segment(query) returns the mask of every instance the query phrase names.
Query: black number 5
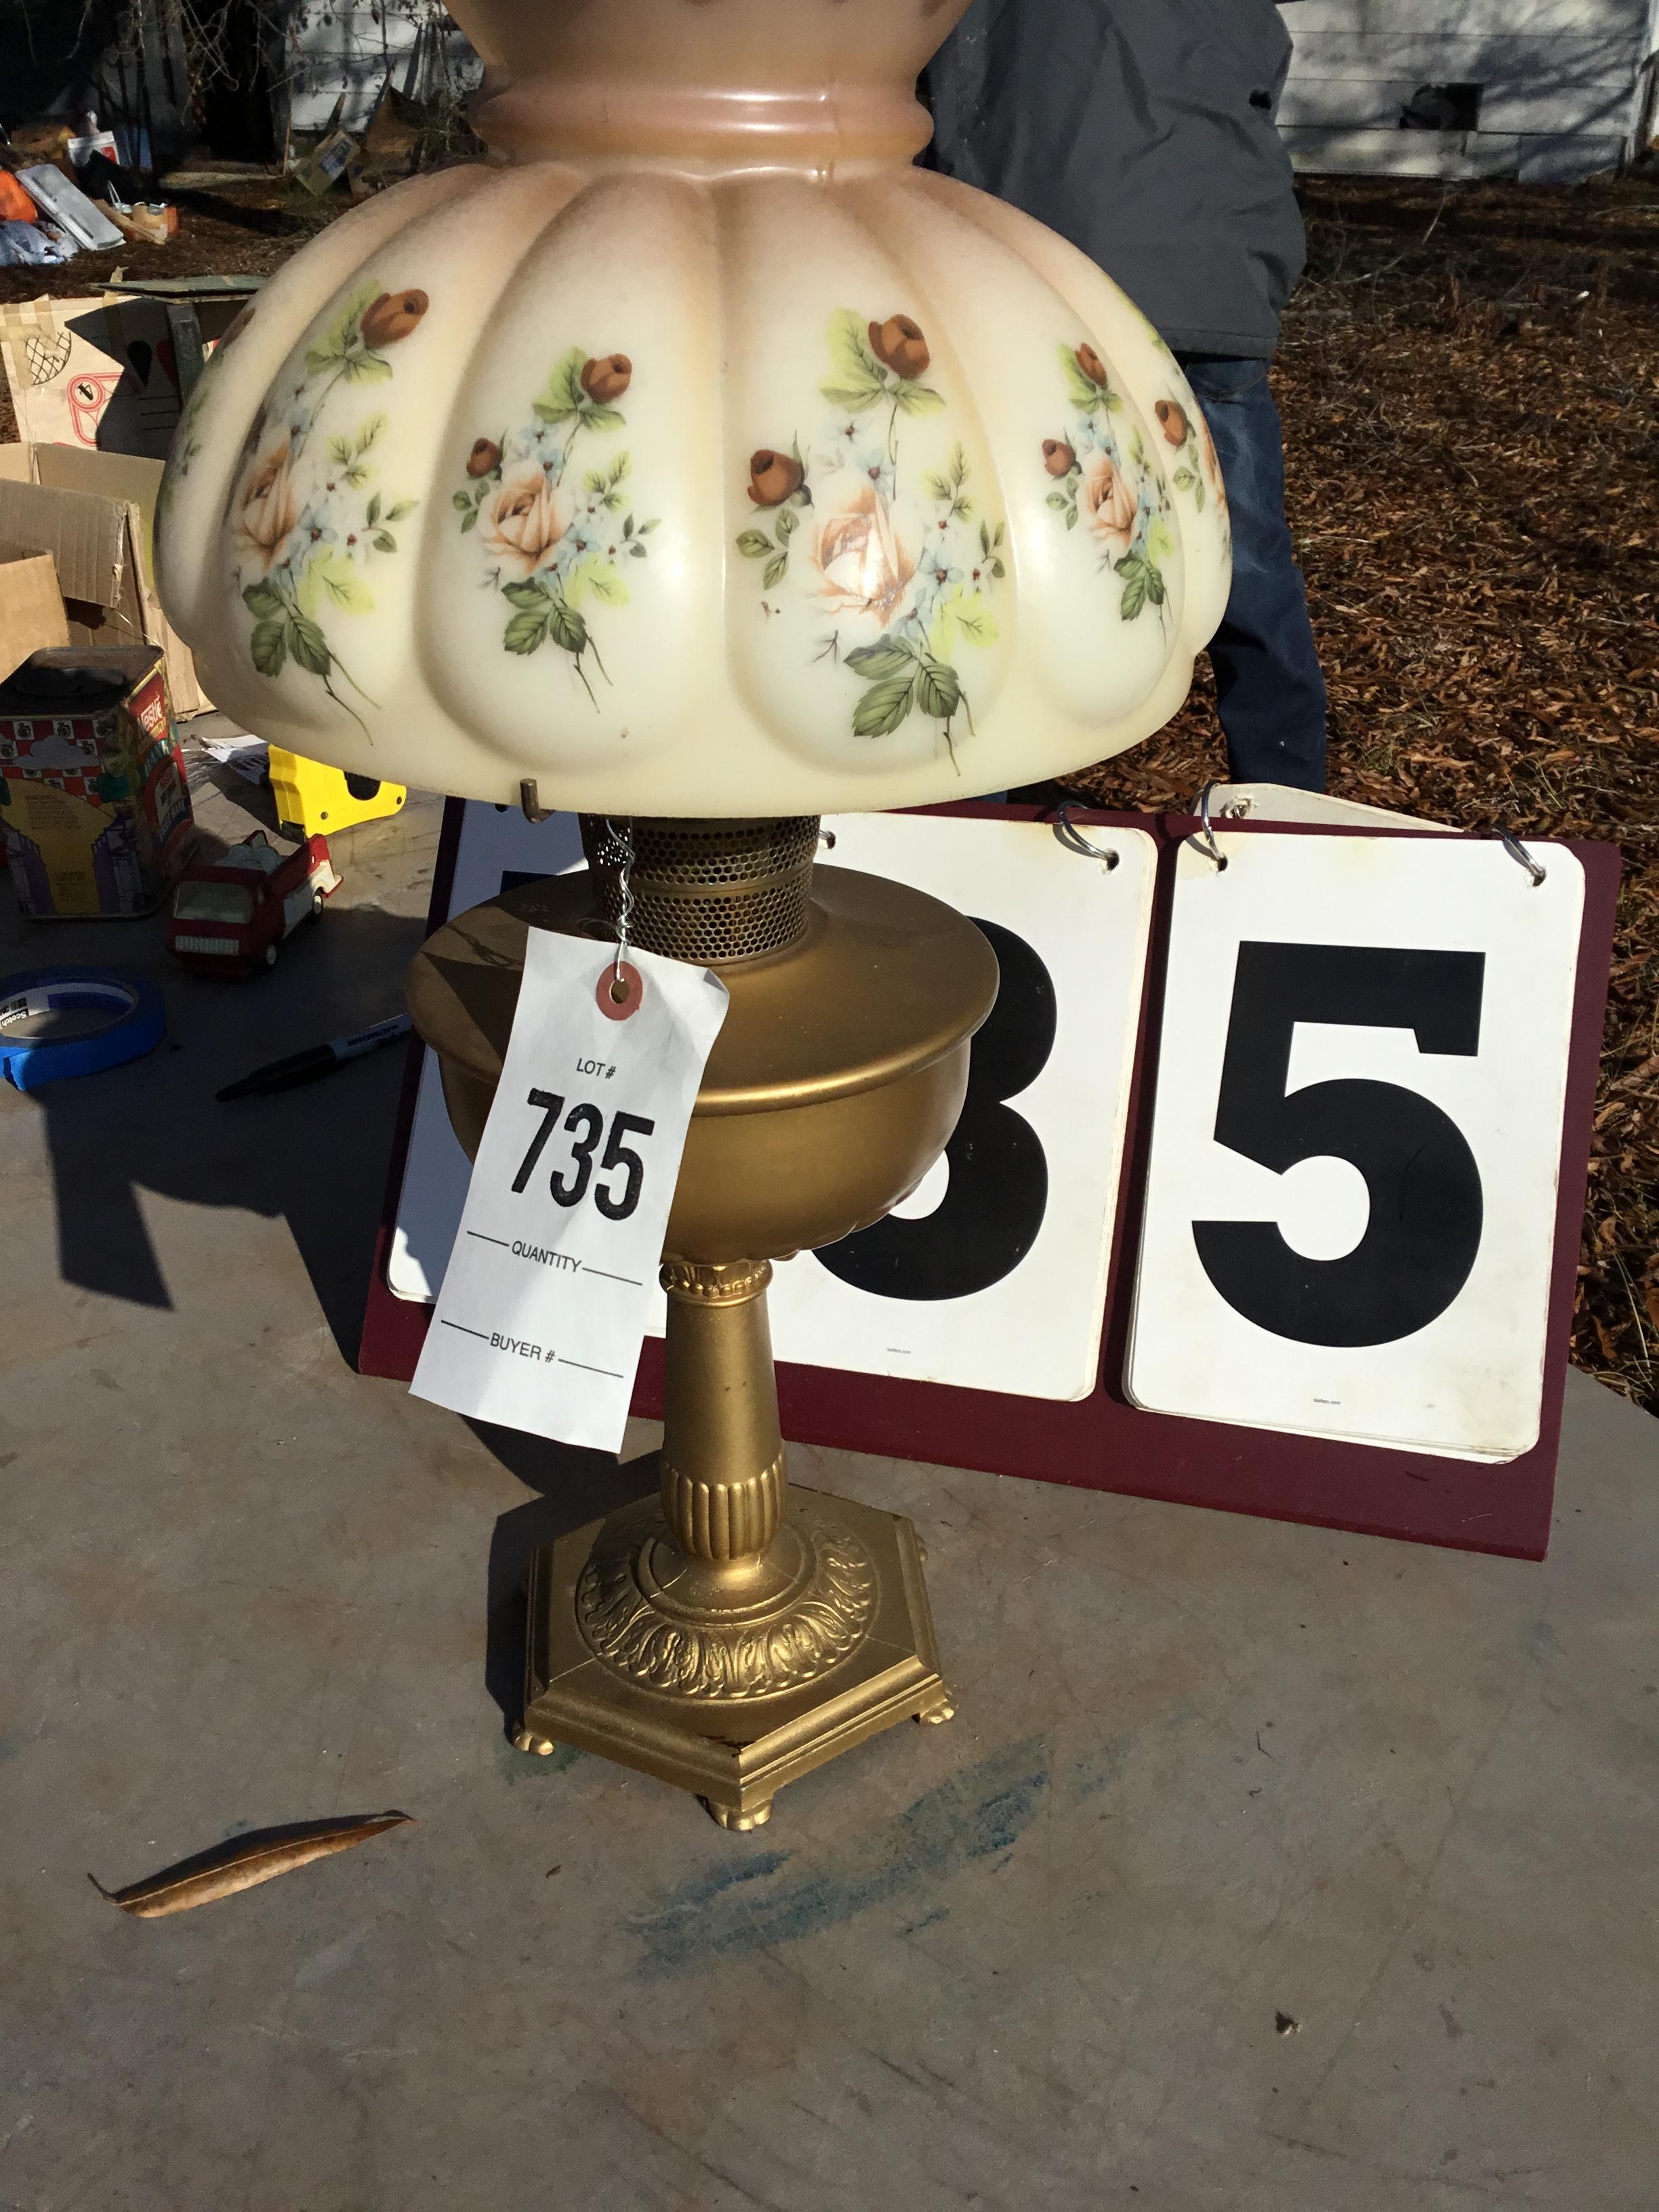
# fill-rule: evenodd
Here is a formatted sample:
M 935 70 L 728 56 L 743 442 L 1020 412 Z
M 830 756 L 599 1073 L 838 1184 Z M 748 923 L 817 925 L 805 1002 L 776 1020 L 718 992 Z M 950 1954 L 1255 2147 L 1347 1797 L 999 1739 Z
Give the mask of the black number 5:
M 1358 1079 L 1325 1081 L 1285 1094 L 1294 1030 L 1298 1022 L 1411 1030 L 1420 1052 L 1473 1057 L 1479 1051 L 1484 953 L 1245 941 L 1240 944 L 1214 1132 L 1217 1142 L 1280 1174 L 1305 1158 L 1329 1156 L 1351 1162 L 1366 1180 L 1370 1218 L 1362 1240 L 1345 1258 L 1319 1262 L 1296 1254 L 1273 1221 L 1194 1221 L 1193 1232 L 1203 1269 L 1228 1305 L 1262 1328 L 1294 1341 L 1356 1348 L 1395 1341 L 1428 1325 L 1449 1307 L 1468 1279 L 1480 1243 L 1484 1206 L 1479 1168 L 1463 1135 L 1443 1110 L 1418 1093 L 1392 1083 Z
M 620 1140 L 630 1132 L 645 1137 L 654 1133 L 654 1121 L 620 1111 L 614 1116 L 601 1163 L 602 1173 L 620 1166 L 624 1169 L 624 1181 L 620 1196 L 600 1182 L 594 1187 L 595 1203 L 602 1215 L 618 1222 L 630 1217 L 639 1202 L 645 1165 L 638 1152 Z

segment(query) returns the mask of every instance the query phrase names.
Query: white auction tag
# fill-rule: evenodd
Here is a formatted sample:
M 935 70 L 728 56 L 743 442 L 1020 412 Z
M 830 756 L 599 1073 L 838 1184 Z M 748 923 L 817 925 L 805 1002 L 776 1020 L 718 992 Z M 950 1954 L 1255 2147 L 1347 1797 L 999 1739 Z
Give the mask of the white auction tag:
M 457 1412 L 574 1444 L 614 1450 L 621 1445 L 689 1122 L 704 1067 L 729 1006 L 726 988 L 708 969 L 629 949 L 633 1003 L 619 1007 L 611 994 L 614 951 L 597 941 L 532 928 L 527 936 L 524 977 L 500 1084 L 473 1166 L 461 1223 L 410 1389 Z
M 1146 1210 L 1127 1382 L 1133 1401 L 1148 1410 L 1471 1458 L 1509 1460 L 1537 1441 L 1570 1035 L 1584 891 L 1582 864 L 1559 845 L 1528 845 L 1543 881 L 1497 842 L 1220 833 L 1224 871 L 1190 840 L 1177 860 Z

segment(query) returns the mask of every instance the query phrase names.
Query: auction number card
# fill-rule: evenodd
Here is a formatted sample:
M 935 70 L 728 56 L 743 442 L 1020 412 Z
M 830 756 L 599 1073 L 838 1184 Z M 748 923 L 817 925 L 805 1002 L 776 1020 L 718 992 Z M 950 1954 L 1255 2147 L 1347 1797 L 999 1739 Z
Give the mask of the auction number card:
M 1092 856 L 1062 845 L 1048 823 L 876 814 L 831 817 L 836 845 L 825 862 L 901 879 L 948 902 L 978 923 L 996 952 L 1001 976 L 995 1009 L 972 1042 L 967 1101 L 946 1152 L 913 1194 L 876 1226 L 777 1267 L 769 1299 L 774 1350 L 783 1361 L 1050 1400 L 1082 1400 L 1097 1386 L 1110 1246 L 1153 903 L 1157 846 L 1146 832 L 1114 828 L 1091 831 Z
M 729 1006 L 726 988 L 706 969 L 630 951 L 629 997 L 619 1004 L 610 994 L 614 956 L 594 941 L 533 928 L 528 931 L 524 978 L 499 1085 L 475 1160 L 457 1237 L 411 1386 L 416 1394 L 464 1413 L 574 1444 L 620 1448 L 690 1117 L 706 1061 Z
M 1563 1109 L 1585 879 L 1578 859 L 1559 845 L 1529 845 L 1541 883 L 1498 842 L 1221 832 L 1222 869 L 1192 841 L 1177 855 L 1147 1192 L 1126 1382 L 1133 1403 L 1150 1411 L 1470 1458 L 1508 1461 L 1538 1441 Z

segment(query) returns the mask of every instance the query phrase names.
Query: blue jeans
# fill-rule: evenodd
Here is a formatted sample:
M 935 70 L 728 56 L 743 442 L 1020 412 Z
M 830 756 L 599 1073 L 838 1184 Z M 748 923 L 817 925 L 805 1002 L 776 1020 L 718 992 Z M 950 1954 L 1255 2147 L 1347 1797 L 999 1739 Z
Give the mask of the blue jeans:
M 1227 611 L 1208 649 L 1216 680 L 1218 712 L 1227 740 L 1229 775 L 1235 781 L 1268 781 L 1317 792 L 1325 789 L 1327 698 L 1307 610 L 1305 590 L 1284 513 L 1285 477 L 1281 425 L 1268 384 L 1266 360 L 1185 354 L 1179 358 L 1212 431 L 1228 497 L 1233 534 L 1233 577 Z

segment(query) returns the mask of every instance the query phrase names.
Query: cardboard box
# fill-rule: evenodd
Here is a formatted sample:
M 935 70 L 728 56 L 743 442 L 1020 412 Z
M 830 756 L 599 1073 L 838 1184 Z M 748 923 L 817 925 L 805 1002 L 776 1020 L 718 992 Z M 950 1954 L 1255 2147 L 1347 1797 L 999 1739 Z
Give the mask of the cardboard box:
M 150 551 L 155 501 L 162 475 L 161 464 L 142 457 L 55 445 L 0 445 L 0 547 L 53 556 L 67 615 L 70 643 L 99 646 L 155 645 L 165 653 L 171 710 L 180 718 L 200 713 L 210 703 L 199 686 L 190 651 L 167 623 L 152 582 Z
M 23 913 L 33 919 L 131 917 L 158 908 L 195 852 L 197 836 L 182 757 L 170 714 L 163 659 L 159 648 L 142 644 L 128 647 L 62 648 L 37 654 L 0 684 L 0 830 L 12 882 Z M 102 684 L 79 679 L 80 671 L 94 671 Z
M 221 288 L 211 280 L 184 283 L 164 295 L 150 286 L 142 295 L 116 294 L 0 303 L 0 350 L 21 438 L 37 444 L 58 443 L 165 459 L 184 404 L 170 307 L 174 298 L 189 298 L 197 309 L 202 341 L 215 343 L 258 280 L 243 279 Z
M 52 555 L 23 555 L 0 545 L 0 680 L 35 652 L 69 644 L 68 622 Z

